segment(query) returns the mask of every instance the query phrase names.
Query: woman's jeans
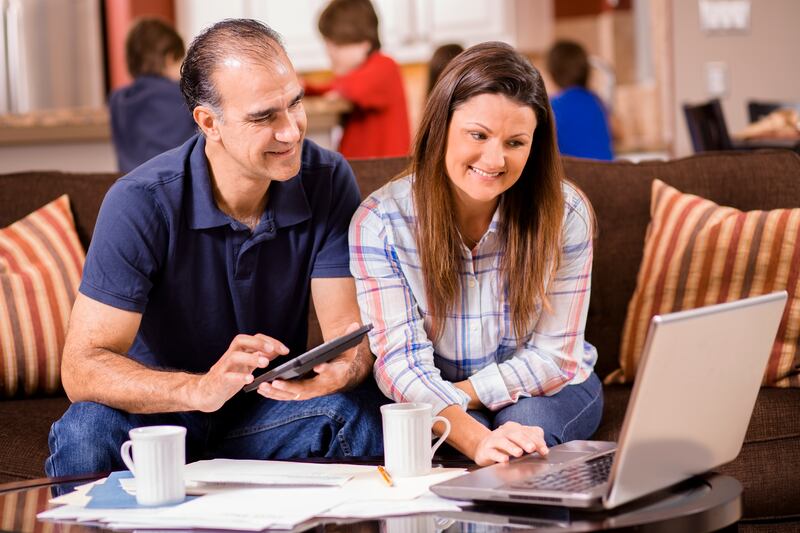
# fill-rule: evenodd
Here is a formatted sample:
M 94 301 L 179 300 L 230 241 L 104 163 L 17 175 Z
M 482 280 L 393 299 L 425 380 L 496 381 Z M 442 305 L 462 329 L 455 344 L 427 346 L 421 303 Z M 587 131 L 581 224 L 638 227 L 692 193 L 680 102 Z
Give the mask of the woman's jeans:
M 131 428 L 150 425 L 179 425 L 187 428 L 186 456 L 188 462 L 216 457 L 243 459 L 276 459 L 351 456 L 379 456 L 383 453 L 380 406 L 388 401 L 380 392 L 371 378 L 355 390 L 302 401 L 278 401 L 267 399 L 255 393 L 239 393 L 215 413 L 185 412 L 154 414 L 131 414 L 93 402 L 73 403 L 59 421 L 52 425 L 49 437 L 50 456 L 45 463 L 46 474 L 51 477 L 124 470 L 119 451 Z
M 486 411 L 469 410 L 469 414 L 488 428 L 495 429 L 507 422 L 512 421 L 528 426 L 542 427 L 547 446 L 551 446 L 572 440 L 589 439 L 597 429 L 600 423 L 603 407 L 602 385 L 596 374 L 592 373 L 589 378 L 580 384 L 566 386 L 554 395 L 522 398 L 516 403 L 493 413 Z

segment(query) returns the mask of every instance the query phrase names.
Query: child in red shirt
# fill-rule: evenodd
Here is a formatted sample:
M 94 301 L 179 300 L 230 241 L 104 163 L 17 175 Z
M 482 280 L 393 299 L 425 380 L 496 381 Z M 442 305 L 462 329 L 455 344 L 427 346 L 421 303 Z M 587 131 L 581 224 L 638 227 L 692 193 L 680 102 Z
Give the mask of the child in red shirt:
M 335 77 L 329 84 L 317 86 L 309 85 L 306 90 L 307 94 L 329 94 L 333 96 L 340 96 L 353 104 L 353 110 L 346 117 L 339 151 L 347 158 L 403 156 L 409 154 L 410 142 L 409 125 L 405 94 L 400 70 L 395 61 L 380 52 L 377 16 L 369 0 L 333 0 L 321 14 L 318 25 L 324 39 Z

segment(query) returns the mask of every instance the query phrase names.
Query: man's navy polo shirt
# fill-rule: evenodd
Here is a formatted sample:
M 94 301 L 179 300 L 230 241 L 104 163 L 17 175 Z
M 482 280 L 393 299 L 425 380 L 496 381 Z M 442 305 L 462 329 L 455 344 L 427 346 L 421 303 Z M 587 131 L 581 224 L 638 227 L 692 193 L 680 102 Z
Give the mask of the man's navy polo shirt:
M 147 366 L 205 372 L 219 359 L 237 334 L 265 334 L 284 342 L 295 356 L 305 350 L 310 278 L 349 277 L 348 224 L 361 198 L 351 169 L 341 155 L 323 149 L 307 139 L 303 146 L 300 174 L 285 182 L 271 182 L 266 210 L 254 231 L 220 211 L 214 202 L 204 149 L 206 140 L 199 134 L 179 147 L 154 158 L 117 181 L 108 192 L 101 207 L 85 263 L 80 292 L 93 299 L 120 309 L 142 313 L 141 325 L 129 355 Z

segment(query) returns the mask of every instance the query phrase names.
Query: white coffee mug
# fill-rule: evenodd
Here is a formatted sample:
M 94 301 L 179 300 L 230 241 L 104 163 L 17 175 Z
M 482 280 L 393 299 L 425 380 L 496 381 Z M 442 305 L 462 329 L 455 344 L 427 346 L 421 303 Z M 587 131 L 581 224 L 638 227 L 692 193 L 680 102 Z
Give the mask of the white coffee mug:
M 448 419 L 432 415 L 432 405 L 425 403 L 396 403 L 381 406 L 382 418 L 385 466 L 392 477 L 408 477 L 428 474 L 431 470 L 433 454 L 449 435 L 451 427 Z M 446 429 L 432 447 L 431 444 L 431 431 L 434 422 L 442 422 Z
M 150 426 L 135 428 L 129 431 L 130 440 L 123 443 L 120 450 L 122 460 L 136 479 L 136 498 L 139 505 L 156 506 L 179 502 L 185 499 L 185 487 L 184 476 L 186 427 L 164 425 L 162 426 Z M 131 456 L 132 448 L 135 462 Z

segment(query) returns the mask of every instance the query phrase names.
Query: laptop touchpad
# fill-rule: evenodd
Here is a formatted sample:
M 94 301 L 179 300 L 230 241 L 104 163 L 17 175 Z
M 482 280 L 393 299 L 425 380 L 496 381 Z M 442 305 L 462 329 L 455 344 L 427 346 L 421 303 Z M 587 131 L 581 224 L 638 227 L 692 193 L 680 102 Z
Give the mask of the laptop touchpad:
M 593 451 L 583 451 L 557 450 L 551 449 L 551 450 L 547 457 L 542 457 L 537 454 L 529 457 L 528 459 L 532 461 L 554 464 L 564 463 L 596 453 Z

